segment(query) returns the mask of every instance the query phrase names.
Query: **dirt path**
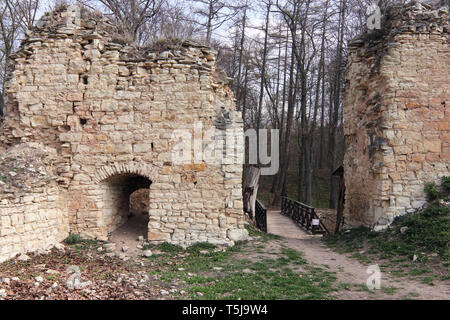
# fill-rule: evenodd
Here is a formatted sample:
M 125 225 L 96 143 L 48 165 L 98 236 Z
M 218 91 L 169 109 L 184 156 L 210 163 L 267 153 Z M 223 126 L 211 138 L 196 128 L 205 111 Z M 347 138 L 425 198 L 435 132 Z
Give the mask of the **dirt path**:
M 288 218 L 274 211 L 269 211 L 267 216 L 268 232 L 283 237 L 284 243 L 289 247 L 300 251 L 304 253 L 304 258 L 310 263 L 325 267 L 331 272 L 335 273 L 339 282 L 354 285 L 348 290 L 341 290 L 337 295 L 337 299 L 403 299 L 408 297 L 418 299 L 425 299 L 429 300 L 436 299 L 450 299 L 450 286 L 438 281 L 432 286 L 409 279 L 397 279 L 383 273 L 381 275 L 381 290 L 367 290 L 366 281 L 372 275 L 367 272 L 367 267 L 357 261 L 346 256 L 333 251 L 321 242 L 320 237 L 307 235 L 307 233 L 298 227 Z
M 142 250 L 136 246 L 143 244 L 137 240 L 141 236 L 146 239 L 148 220 L 148 215 L 139 214 L 135 214 L 130 217 L 125 224 L 114 231 L 110 236 L 109 241 L 116 244 L 115 253 L 122 258 L 125 257 L 133 258 L 138 256 L 142 254 Z M 124 246 L 127 250 L 123 251 Z

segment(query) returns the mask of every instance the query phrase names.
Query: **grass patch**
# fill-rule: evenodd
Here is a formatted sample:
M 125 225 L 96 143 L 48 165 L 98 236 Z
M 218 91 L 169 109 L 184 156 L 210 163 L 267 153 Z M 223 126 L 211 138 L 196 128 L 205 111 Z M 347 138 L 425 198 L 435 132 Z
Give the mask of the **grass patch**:
M 429 285 L 434 286 L 434 282 L 436 279 L 436 277 L 432 275 L 428 275 L 430 276 L 423 277 L 421 280 L 421 282 Z
M 66 244 L 71 245 L 77 244 L 82 242 L 83 241 L 82 237 L 78 234 L 70 234 L 64 241 Z
M 395 276 L 401 277 L 408 276 L 429 276 L 434 273 L 445 273 L 448 268 L 450 257 L 450 208 L 440 204 L 436 201 L 420 212 L 413 214 L 408 214 L 397 218 L 389 228 L 382 232 L 375 232 L 365 227 L 357 228 L 334 235 L 328 235 L 324 237 L 324 242 L 335 250 L 341 253 L 351 253 L 351 257 L 357 259 L 362 263 L 368 264 L 374 261 L 389 261 L 383 265 Z
M 273 300 L 282 299 L 329 299 L 328 294 L 333 290 L 332 285 L 335 279 L 327 276 L 323 277 L 317 275 L 311 277 L 300 274 L 300 275 L 285 267 L 283 270 L 261 272 L 254 274 L 249 274 L 238 272 L 228 274 L 214 282 L 206 286 L 193 286 L 190 290 L 193 299 L 199 291 L 204 295 L 204 299 L 230 299 L 234 300 L 241 299 L 269 299 Z
M 147 270 L 159 280 L 167 285 L 182 285 L 187 294 L 182 298 L 193 299 L 311 299 L 331 299 L 330 293 L 340 289 L 334 286 L 337 279 L 333 273 L 325 271 L 321 268 L 313 268 L 308 265 L 301 252 L 284 247 L 280 244 L 265 251 L 262 255 L 257 253 L 255 249 L 255 243 L 245 242 L 240 242 L 232 247 L 218 247 L 205 243 L 198 243 L 185 250 L 162 244 L 151 248 L 166 253 L 162 255 L 154 255 L 148 258 L 150 263 Z M 262 236 L 259 243 L 266 243 Z M 296 270 L 301 266 L 301 271 Z
M 367 285 L 363 284 L 353 284 L 353 287 L 357 290 L 355 291 L 363 292 L 367 292 L 373 294 L 375 293 L 375 290 L 373 290 L 369 289 Z
M 419 294 L 415 292 L 410 292 L 402 298 L 405 300 L 414 300 L 416 298 L 420 297 L 420 294 Z
M 446 275 L 444 275 L 440 277 L 441 282 L 442 281 L 446 281 L 450 280 L 450 274 Z
M 391 295 L 395 294 L 397 290 L 397 288 L 395 287 L 383 287 L 381 290 L 385 293 Z
M 158 245 L 152 244 L 147 244 L 143 246 L 142 250 L 149 250 L 147 249 L 155 250 L 155 249 L 162 252 L 171 254 L 175 253 L 179 253 L 183 251 L 183 249 L 181 246 L 168 243 L 169 242 L 165 242 L 163 243 Z
M 409 275 L 416 276 L 425 274 L 430 272 L 432 271 L 428 268 L 422 268 L 414 267 L 409 270 Z
M 366 265 L 370 264 L 371 260 L 370 257 L 369 257 L 366 255 L 358 252 L 351 255 L 351 258 L 357 259 L 361 264 L 365 264 Z
M 204 251 L 213 250 L 217 248 L 217 246 L 213 244 L 205 242 L 199 242 L 201 243 L 197 243 L 191 246 L 187 249 L 187 252 L 194 253 L 200 253 L 200 251 Z
M 249 225 L 246 226 L 246 228 L 250 236 L 255 238 L 256 237 L 260 240 L 264 242 L 266 242 L 270 240 L 280 240 L 281 238 L 280 236 L 263 232 L 258 229 L 254 226 L 249 224 Z
M 323 238 L 326 244 L 334 248 L 338 251 L 342 253 L 351 253 L 355 251 L 358 251 L 364 248 L 364 244 L 367 239 L 376 237 L 377 233 L 373 231 L 366 227 L 360 227 L 351 230 L 342 232 L 334 235 L 325 235 Z

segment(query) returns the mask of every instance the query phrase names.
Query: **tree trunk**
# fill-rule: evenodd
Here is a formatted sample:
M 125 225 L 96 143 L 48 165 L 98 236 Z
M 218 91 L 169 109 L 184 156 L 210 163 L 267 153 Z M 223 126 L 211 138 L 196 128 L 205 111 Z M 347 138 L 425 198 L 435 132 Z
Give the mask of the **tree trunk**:
M 254 221 L 255 217 L 255 206 L 256 202 L 260 176 L 260 169 L 255 167 L 250 167 L 245 179 L 244 184 L 244 211 L 249 213 L 251 219 Z
M 289 78 L 288 101 L 288 106 L 286 128 L 283 150 L 283 161 L 280 173 L 280 177 L 277 189 L 275 192 L 274 198 L 272 204 L 274 206 L 279 204 L 280 196 L 280 190 L 282 195 L 286 195 L 286 179 L 287 171 L 289 164 L 289 158 L 288 160 L 290 141 L 291 129 L 294 117 L 295 105 L 295 97 L 294 78 L 296 77 L 295 70 L 295 59 L 294 46 L 292 46 L 291 52 L 290 73 Z M 297 31 L 297 23 L 294 23 L 291 30 L 292 38 L 295 43 Z M 297 16 L 297 7 L 295 4 L 295 16 Z
M 212 24 L 214 8 L 213 5 L 213 0 L 209 0 L 208 16 L 206 30 L 207 32 L 206 37 L 206 41 L 208 45 L 211 43 L 212 29 Z
M 286 97 L 287 78 L 288 70 L 288 52 L 289 34 L 289 30 L 287 30 L 286 33 L 285 54 L 284 61 L 283 89 L 282 98 L 282 107 L 280 121 L 280 149 L 284 151 L 284 138 L 283 140 L 284 124 L 285 113 Z M 281 175 L 281 170 L 279 170 L 277 174 L 274 178 L 272 187 L 271 192 L 272 193 L 276 192 L 276 190 L 279 190 Z M 283 152 L 280 155 L 280 164 L 283 168 L 284 158 Z M 273 201 L 275 202 L 275 196 Z
M 242 23 L 242 31 L 240 43 L 240 50 L 238 66 L 238 70 L 237 85 L 236 89 L 237 105 L 237 110 L 241 110 L 241 104 L 240 106 L 241 98 L 241 81 L 242 63 L 244 48 L 245 37 L 246 21 L 247 6 L 245 6 L 244 11 L 244 13 Z M 245 116 L 244 118 L 244 125 L 245 123 Z M 244 115 L 244 110 L 243 112 L 243 117 Z
M 267 6 L 267 8 L 265 26 L 264 32 L 265 34 L 263 52 L 262 63 L 260 85 L 259 100 L 258 107 L 257 122 L 256 129 L 260 129 L 261 119 L 262 108 L 264 93 L 264 83 L 265 79 L 264 79 L 266 71 L 267 52 L 268 36 L 269 21 L 271 4 L 269 3 Z M 258 149 L 259 147 L 259 142 L 258 144 Z
M 340 96 L 342 85 L 341 81 L 342 75 L 342 66 L 343 47 L 345 19 L 346 4 L 346 0 L 341 0 L 340 7 L 339 30 L 337 49 L 336 74 L 334 86 L 333 116 L 331 127 L 330 146 L 330 161 L 329 165 L 330 173 L 330 208 L 335 208 L 335 177 L 333 176 L 333 172 L 335 168 L 336 154 L 336 132 L 338 123 L 340 103 Z

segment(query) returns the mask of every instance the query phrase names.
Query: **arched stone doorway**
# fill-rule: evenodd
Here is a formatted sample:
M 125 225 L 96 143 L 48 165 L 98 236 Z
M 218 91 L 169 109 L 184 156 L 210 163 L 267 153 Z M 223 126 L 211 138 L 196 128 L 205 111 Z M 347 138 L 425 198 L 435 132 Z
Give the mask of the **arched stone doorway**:
M 121 228 L 123 232 L 129 233 L 129 237 L 136 241 L 137 236 L 142 236 L 147 239 L 149 220 L 149 210 L 148 206 L 150 199 L 150 191 L 152 183 L 154 183 L 157 175 L 157 169 L 150 165 L 144 163 L 130 162 L 128 163 L 114 163 L 109 165 L 103 166 L 95 172 L 93 179 L 100 190 L 97 200 L 98 206 L 98 219 L 101 230 L 101 237 L 97 238 L 104 240 L 110 240 L 112 233 Z M 136 201 L 131 201 L 135 193 L 139 193 L 138 201 L 146 202 L 146 208 L 136 208 Z M 135 206 L 133 209 L 133 202 Z
M 104 215 L 103 220 L 107 228 L 109 235 L 117 229 L 126 225 L 128 231 L 138 236 L 146 236 L 148 223 L 148 208 L 145 210 L 129 210 L 133 208 L 130 197 L 138 191 L 144 191 L 140 193 L 141 198 L 147 191 L 147 199 L 140 199 L 140 201 L 149 201 L 151 180 L 141 175 L 129 173 L 123 174 L 116 174 L 103 181 L 103 188 L 104 192 L 103 201 L 104 206 L 103 211 Z

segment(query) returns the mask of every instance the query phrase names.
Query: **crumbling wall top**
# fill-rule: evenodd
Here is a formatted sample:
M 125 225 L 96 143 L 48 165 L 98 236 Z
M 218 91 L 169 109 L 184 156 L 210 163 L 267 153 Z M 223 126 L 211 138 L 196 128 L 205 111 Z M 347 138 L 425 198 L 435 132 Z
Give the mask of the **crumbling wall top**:
M 51 12 L 46 14 L 28 31 L 17 52 L 11 55 L 12 62 L 18 58 L 25 58 L 33 52 L 33 44 L 45 41 L 49 39 L 64 39 L 71 38 L 75 39 L 84 46 L 88 46 L 92 42 L 96 43 L 100 40 L 103 44 L 99 46 L 100 52 L 113 51 L 119 51 L 121 61 L 134 63 L 145 62 L 158 62 L 181 63 L 206 72 L 211 72 L 218 84 L 230 85 L 232 81 L 225 73 L 216 66 L 217 52 L 209 47 L 191 39 L 162 39 L 145 46 L 137 45 L 123 33 L 123 28 L 118 27 L 111 19 L 99 12 L 82 7 L 62 5 Z
M 371 54 L 389 45 L 397 34 L 404 33 L 450 34 L 450 20 L 449 9 L 447 6 L 436 8 L 428 4 L 415 1 L 411 1 L 410 3 L 399 5 L 388 6 L 383 14 L 381 18 L 381 28 L 373 30 L 366 30 L 357 37 L 349 41 L 349 50 L 365 47 L 365 55 Z

